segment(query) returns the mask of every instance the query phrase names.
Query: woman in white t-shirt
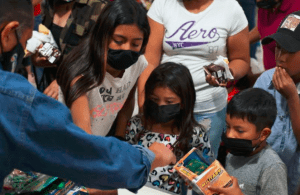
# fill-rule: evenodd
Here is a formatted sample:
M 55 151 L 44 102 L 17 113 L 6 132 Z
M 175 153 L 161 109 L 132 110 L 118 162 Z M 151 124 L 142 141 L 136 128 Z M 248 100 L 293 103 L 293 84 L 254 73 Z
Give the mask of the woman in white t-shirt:
M 155 0 L 148 12 L 148 18 L 151 30 L 149 41 L 146 49 L 145 56 L 150 65 L 147 68 L 142 74 L 139 80 L 139 107 L 142 108 L 144 97 L 143 93 L 146 80 L 153 69 L 161 63 L 172 62 L 180 63 L 188 67 L 192 75 L 196 92 L 196 102 L 194 110 L 196 120 L 200 121 L 206 118 L 210 119 L 212 125 L 209 134 L 212 148 L 214 153 L 217 154 L 221 138 L 222 131 L 225 130 L 225 120 L 227 100 L 227 91 L 224 84 L 218 85 L 215 79 L 209 75 L 206 77 L 202 66 L 208 65 L 215 61 L 219 55 L 229 58 L 229 67 L 235 79 L 239 79 L 245 75 L 250 69 L 249 63 L 250 59 L 249 54 L 248 22 L 242 9 L 236 0 Z

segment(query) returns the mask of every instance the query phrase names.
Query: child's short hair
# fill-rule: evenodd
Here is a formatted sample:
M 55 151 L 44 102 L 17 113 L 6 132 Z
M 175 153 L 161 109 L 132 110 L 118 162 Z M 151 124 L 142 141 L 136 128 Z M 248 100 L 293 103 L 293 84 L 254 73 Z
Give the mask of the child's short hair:
M 255 124 L 257 131 L 260 131 L 267 127 L 270 128 L 272 127 L 275 121 L 277 113 L 276 102 L 274 97 L 269 93 L 262 89 L 256 88 L 251 88 L 244 90 L 234 96 L 228 104 L 227 109 L 227 114 L 229 114 L 230 118 L 234 117 L 244 119 L 246 118 L 249 122 Z

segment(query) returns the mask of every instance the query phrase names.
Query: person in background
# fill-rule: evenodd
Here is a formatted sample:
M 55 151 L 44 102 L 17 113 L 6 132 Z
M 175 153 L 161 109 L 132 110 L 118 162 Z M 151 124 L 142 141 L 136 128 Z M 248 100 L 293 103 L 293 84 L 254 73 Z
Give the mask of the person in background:
M 0 116 L 0 186 L 2 186 L 4 177 L 13 169 L 17 168 L 25 171 L 30 170 L 69 179 L 75 182 L 91 187 L 104 189 L 127 188 L 135 192 L 146 183 L 149 172 L 157 167 L 164 166 L 176 162 L 175 155 L 167 148 L 162 144 L 156 143 L 151 146 L 149 150 L 138 146 L 131 146 L 114 138 L 108 138 L 90 135 L 86 133 L 73 123 L 68 109 L 63 105 L 57 101 L 44 95 L 26 81 L 27 80 L 19 75 L 0 70 L 0 102 L 2 102 Z M 14 50 L 16 47 L 20 47 L 24 50 L 27 40 L 32 36 L 33 22 L 33 8 L 31 0 L 0 0 L 0 26 L 2 30 L 0 34 L 0 54 Z M 8 62 L 0 60 L 0 65 L 3 65 Z
M 45 0 L 42 5 L 42 15 L 43 19 L 42 23 L 51 31 L 56 42 L 62 54 L 61 60 L 54 64 L 49 63 L 45 57 L 40 57 L 38 53 L 32 56 L 32 62 L 35 66 L 44 68 L 43 74 L 41 80 L 37 85 L 39 90 L 43 92 L 47 95 L 56 99 L 58 98 L 58 91 L 59 93 L 58 85 L 56 79 L 56 73 L 62 59 L 88 35 L 92 28 L 107 0 Z
M 32 65 L 31 58 L 32 57 L 28 57 L 28 59 L 30 59 L 31 68 L 26 68 L 26 69 L 28 73 L 28 78 L 29 82 L 33 84 L 33 85 L 37 87 L 37 83 L 39 83 L 41 82 L 41 78 L 43 73 L 43 68 L 41 67 L 37 67 Z M 41 6 L 42 2 L 46 0 L 32 0 L 32 3 L 34 7 L 34 26 L 33 30 L 38 31 L 38 27 L 42 22 L 42 16 L 41 11 L 42 13 Z
M 257 22 L 257 26 L 251 30 L 249 34 L 250 40 L 250 44 L 254 43 L 276 32 L 277 29 L 282 20 L 289 14 L 296 11 L 300 10 L 300 1 L 296 0 L 256 0 L 256 2 L 258 9 Z M 275 42 L 267 45 L 263 45 L 263 61 L 265 69 L 266 70 L 276 67 L 275 56 Z M 256 78 L 259 76 L 257 74 Z
M 275 44 L 275 55 L 276 67 L 265 72 L 258 78 L 254 86 L 254 87 L 263 89 L 272 94 L 276 100 L 277 110 L 276 120 L 272 128 L 272 133 L 267 141 L 279 155 L 288 168 L 288 191 L 289 195 L 293 195 L 296 191 L 300 177 L 300 152 L 299 148 L 300 140 L 300 99 L 299 101 L 300 88 L 300 11 L 296 11 L 286 16 L 280 24 L 276 33 L 264 38 L 262 41 L 262 45 L 271 44 Z
M 251 195 L 288 195 L 287 182 L 287 170 L 285 165 L 277 154 L 266 141 L 271 134 L 271 130 L 276 118 L 276 102 L 273 96 L 269 93 L 262 89 L 255 88 L 251 88 L 242 91 L 233 97 L 231 101 L 228 103 L 226 120 L 227 128 L 226 133 L 223 134 L 222 139 L 230 153 L 227 156 L 226 164 L 225 168 L 229 175 L 235 177 L 237 180 L 239 185 L 233 185 L 225 188 L 221 187 L 216 188 L 212 187 L 209 189 L 218 194 L 220 193 L 224 195 L 240 195 L 244 194 Z M 235 179 L 232 180 L 236 183 Z
M 229 67 L 233 75 L 234 79 L 238 80 L 247 74 L 250 69 L 249 62 L 250 63 L 248 37 L 248 24 L 244 12 L 236 0 L 155 0 L 148 12 L 148 18 L 151 29 L 149 41 L 146 49 L 145 56 L 149 64 L 147 68 L 140 77 L 138 85 L 139 95 L 139 105 L 141 112 L 144 101 L 144 86 L 150 74 L 160 63 L 173 62 L 184 64 L 190 71 L 193 79 L 196 92 L 196 100 L 194 110 L 195 117 L 198 122 L 204 119 L 211 119 L 211 128 L 208 130 L 213 152 L 217 154 L 221 139 L 221 135 L 225 128 L 225 120 L 227 100 L 227 95 L 226 84 L 217 84 L 216 80 L 210 74 L 206 77 L 202 66 L 209 65 L 216 60 L 219 55 L 229 58 Z
M 190 72 L 185 66 L 171 62 L 167 62 L 158 66 L 151 74 L 148 79 L 145 86 L 145 96 L 144 111 L 143 115 L 139 115 L 132 117 L 128 123 L 126 131 L 125 140 L 132 144 L 138 144 L 148 148 L 155 142 L 163 143 L 175 152 L 177 159 L 181 159 L 187 152 L 194 147 L 198 148 L 202 152 L 202 156 L 209 165 L 212 161 L 213 157 L 213 153 L 211 149 L 208 135 L 206 131 L 210 125 L 209 120 L 203 121 L 199 125 L 194 118 L 193 110 L 195 99 L 195 91 L 192 78 Z M 182 188 L 184 181 L 172 170 L 172 166 L 158 167 L 150 173 L 147 185 L 156 188 L 162 188 L 170 192 L 181 194 Z

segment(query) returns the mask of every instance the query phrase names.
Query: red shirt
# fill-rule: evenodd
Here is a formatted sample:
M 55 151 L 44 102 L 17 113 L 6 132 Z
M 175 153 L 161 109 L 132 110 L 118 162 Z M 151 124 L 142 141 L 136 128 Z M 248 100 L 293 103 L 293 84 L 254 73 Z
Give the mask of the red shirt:
M 36 16 L 40 14 L 41 12 L 41 5 L 39 4 L 35 6 L 34 7 L 34 16 Z
M 268 10 L 260 8 L 259 7 L 258 14 L 258 19 L 257 24 L 258 30 L 261 36 L 261 39 L 276 32 L 282 20 L 289 14 L 293 12 L 298 11 L 300 10 L 300 0 L 283 0 L 281 6 L 273 11 L 274 10 Z M 275 42 L 263 46 L 263 54 L 264 66 L 266 70 L 272 68 L 276 66 L 275 57 Z

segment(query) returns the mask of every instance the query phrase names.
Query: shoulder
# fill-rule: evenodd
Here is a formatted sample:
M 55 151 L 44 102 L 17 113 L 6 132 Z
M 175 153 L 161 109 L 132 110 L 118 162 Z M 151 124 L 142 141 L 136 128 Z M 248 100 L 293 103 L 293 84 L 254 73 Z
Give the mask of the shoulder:
M 141 116 L 140 115 L 136 115 L 132 117 L 129 121 L 131 123 L 141 123 L 142 121 Z
M 144 71 L 148 64 L 148 62 L 145 57 L 144 55 L 140 55 L 137 62 L 130 67 L 128 73 L 133 74 L 137 76 L 141 76 L 139 75 Z M 126 70 L 125 73 L 126 75 Z
M 262 73 L 258 78 L 254 85 L 254 87 L 266 89 L 270 84 L 272 80 L 273 75 L 275 71 L 275 68 L 268 70 Z
M 143 128 L 143 122 L 140 115 L 136 115 L 134 116 L 128 121 L 127 126 L 127 130 L 132 130 L 137 131 L 134 133 L 138 133 L 139 130 Z
M 273 68 L 268 70 L 267 70 L 263 72 L 261 76 L 264 77 L 268 77 L 266 78 L 272 79 L 272 77 L 275 71 L 275 68 Z
M 38 93 L 36 89 L 22 76 L 18 74 L 0 70 L 0 93 L 16 98 L 26 100 L 26 103 L 31 103 L 33 100 L 34 96 Z
M 266 147 L 261 154 L 258 160 L 260 165 L 263 167 L 263 171 L 265 169 L 269 169 L 273 167 L 273 168 L 276 167 L 276 168 L 283 167 L 281 168 L 286 169 L 285 165 L 279 156 L 271 147 L 272 146 L 267 145 Z
M 92 10 L 94 10 L 100 13 L 100 12 L 104 6 L 108 3 L 108 0 L 87 0 L 89 1 L 85 4 L 88 6 L 92 8 L 94 9 Z M 86 0 L 82 0 L 80 1 L 86 2 Z
M 180 0 L 155 0 L 152 4 L 147 14 L 150 18 L 156 21 L 156 22 L 163 23 L 163 19 L 167 16 L 168 16 L 175 13 L 172 11 L 173 7 L 178 5 Z
M 137 116 L 134 116 L 128 121 L 125 133 L 125 140 L 130 143 L 133 144 L 136 142 L 135 137 L 143 128 L 141 117 L 139 115 L 135 115 Z
M 228 13 L 232 12 L 232 9 L 242 9 L 239 3 L 237 2 L 239 1 L 233 0 L 213 0 L 217 2 L 215 2 L 215 7 L 223 10 L 224 11 L 228 12 Z
M 153 2 L 149 10 L 154 9 L 160 8 L 161 9 L 167 5 L 168 4 L 176 4 L 180 3 L 178 1 L 180 0 L 157 0 Z

